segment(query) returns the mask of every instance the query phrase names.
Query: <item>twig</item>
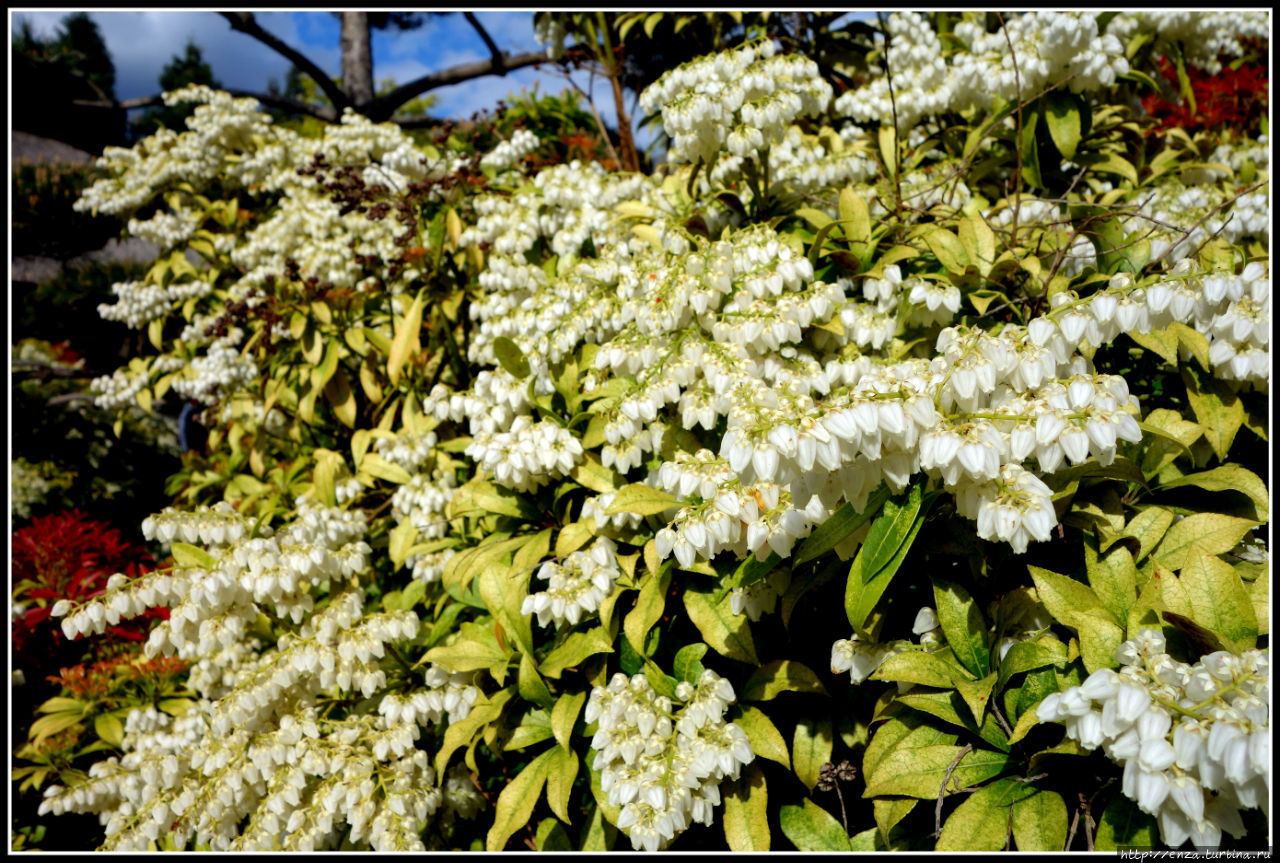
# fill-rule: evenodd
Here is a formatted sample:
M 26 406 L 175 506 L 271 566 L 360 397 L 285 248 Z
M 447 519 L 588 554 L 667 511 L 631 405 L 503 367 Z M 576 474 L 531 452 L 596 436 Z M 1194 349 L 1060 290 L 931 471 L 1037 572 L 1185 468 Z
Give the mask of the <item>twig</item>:
M 1005 718 L 999 710 L 997 705 L 995 699 L 992 699 L 990 705 L 991 710 L 997 721 L 1008 737 L 1013 735 L 1013 730 Z
M 502 71 L 505 66 L 505 58 L 488 33 L 485 27 L 481 24 L 473 13 L 469 11 L 464 11 L 463 15 L 476 31 L 491 53 L 495 71 Z
M 595 105 L 592 97 L 588 91 L 584 91 L 578 83 L 572 78 L 568 72 L 562 69 L 557 69 L 576 91 L 586 99 L 589 108 L 604 142 L 609 156 L 617 166 L 622 166 L 617 153 L 612 143 L 606 127 Z M 589 73 L 589 86 L 594 87 L 595 68 L 590 68 Z
M 256 21 L 252 12 L 238 11 L 236 12 L 219 12 L 230 24 L 232 29 L 243 33 L 255 39 L 293 62 L 300 69 L 313 79 L 317 85 L 326 95 L 335 109 L 335 116 L 339 115 L 343 108 L 351 105 L 351 101 L 339 86 L 321 69 L 307 57 L 260 26 Z
M 896 98 L 892 74 L 889 62 L 890 39 L 882 12 L 877 12 L 877 17 L 880 24 L 884 41 L 884 49 L 881 59 L 885 72 L 890 94 L 894 133 L 893 137 L 894 145 L 894 157 L 893 176 L 895 187 L 895 213 L 899 223 L 902 218 L 901 166 L 900 153 L 898 113 L 896 107 Z
M 1009 245 L 1012 250 L 1016 245 L 1022 185 L 1022 134 L 1023 130 L 1022 99 L 1020 77 L 1015 51 L 1002 14 L 997 12 L 997 16 L 1010 51 L 1015 79 L 1015 97 L 1018 102 L 1015 115 L 1015 156 L 1016 160 L 1014 202 Z
M 956 756 L 948 767 L 940 786 L 935 811 L 935 837 L 940 836 L 942 830 L 941 817 L 944 799 L 947 795 L 946 786 L 951 780 L 953 774 L 962 759 L 973 750 L 973 744 L 966 744 Z

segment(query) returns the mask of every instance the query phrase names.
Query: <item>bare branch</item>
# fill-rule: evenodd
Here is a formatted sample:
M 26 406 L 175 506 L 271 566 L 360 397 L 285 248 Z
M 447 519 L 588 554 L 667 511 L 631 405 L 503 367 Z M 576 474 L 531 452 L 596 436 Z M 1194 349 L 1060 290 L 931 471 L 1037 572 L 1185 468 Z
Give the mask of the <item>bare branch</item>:
M 414 98 L 428 91 L 493 74 L 503 75 L 517 69 L 550 61 L 545 52 L 531 52 L 512 56 L 504 54 L 500 68 L 492 59 L 463 64 L 438 72 L 428 74 L 398 87 L 386 94 L 376 97 L 365 106 L 359 106 L 363 113 L 375 122 L 386 120 L 395 109 Z
M 265 106 L 294 113 L 308 115 L 327 122 L 336 122 L 339 114 L 331 108 L 324 108 L 289 98 L 235 89 L 222 90 L 236 98 L 252 98 Z M 156 94 L 145 97 L 139 97 L 119 102 L 98 102 L 83 100 L 73 100 L 72 104 L 81 106 L 101 108 L 115 108 L 127 110 L 164 105 L 163 94 Z
M 293 62 L 296 66 L 310 76 L 330 100 L 336 111 L 336 115 L 340 115 L 342 109 L 352 104 L 340 87 L 334 83 L 330 77 L 311 60 L 261 27 L 251 12 L 218 12 L 228 21 L 233 29 L 252 37 Z
M 485 27 L 481 24 L 473 13 L 466 10 L 463 15 L 476 31 L 490 52 L 496 71 L 501 72 L 505 66 L 505 58 L 488 33 Z

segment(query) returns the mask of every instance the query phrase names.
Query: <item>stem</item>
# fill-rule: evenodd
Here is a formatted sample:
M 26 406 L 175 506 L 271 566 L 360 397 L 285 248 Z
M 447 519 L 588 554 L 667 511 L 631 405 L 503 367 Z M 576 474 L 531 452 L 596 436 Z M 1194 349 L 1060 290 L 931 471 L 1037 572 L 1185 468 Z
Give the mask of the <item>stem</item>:
M 1016 160 L 1014 201 L 1009 244 L 1011 251 L 1016 245 L 1022 185 L 1022 133 L 1023 129 L 1022 100 L 1020 77 L 1015 51 L 1002 14 L 997 12 L 1003 34 L 1009 47 L 1015 79 L 1017 105 L 1015 117 L 1015 156 Z

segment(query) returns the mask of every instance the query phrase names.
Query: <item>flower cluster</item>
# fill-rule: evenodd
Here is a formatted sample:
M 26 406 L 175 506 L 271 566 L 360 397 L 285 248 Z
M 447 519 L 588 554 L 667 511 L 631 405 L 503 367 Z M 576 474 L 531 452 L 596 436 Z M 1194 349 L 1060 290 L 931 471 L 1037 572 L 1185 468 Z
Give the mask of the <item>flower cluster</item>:
M 601 786 L 611 805 L 622 807 L 617 826 L 629 836 L 636 850 L 656 851 L 666 846 L 693 822 L 711 824 L 713 808 L 720 803 L 719 782 L 737 778 L 741 766 L 754 760 L 744 732 L 737 725 L 724 721 L 725 710 L 736 698 L 731 684 L 708 669 L 701 676 L 696 687 L 685 681 L 677 685 L 674 699 L 657 695 L 644 675 L 615 674 L 606 687 L 594 687 L 586 707 L 585 721 L 598 724 L 591 746 L 597 752 L 593 769 L 601 774 Z
M 515 132 L 510 140 L 501 142 L 494 150 L 486 154 L 480 161 L 481 167 L 500 172 L 512 167 L 537 150 L 540 143 L 536 135 L 527 129 L 520 129 Z
M 1237 655 L 1222 650 L 1203 657 L 1192 666 L 1178 661 L 1165 652 L 1165 639 L 1158 630 L 1143 630 L 1136 638 L 1121 645 L 1115 654 L 1121 670 L 1098 669 L 1080 686 L 1047 696 L 1035 709 L 1039 722 L 1063 722 L 1069 737 L 1088 750 L 1101 746 L 1111 759 L 1124 766 L 1123 792 L 1144 811 L 1158 818 L 1163 842 L 1175 849 L 1189 839 L 1198 847 L 1218 847 L 1223 831 L 1237 837 L 1245 835 L 1239 809 L 1267 807 L 1271 776 L 1269 710 L 1268 656 L 1254 649 Z
M 593 614 L 612 592 L 615 581 L 621 572 L 617 562 L 615 543 L 605 537 L 598 537 L 587 549 L 572 552 L 560 563 L 549 561 L 540 565 L 535 577 L 549 583 L 546 590 L 527 595 L 523 600 L 521 614 L 537 615 L 539 625 L 544 627 L 553 622 L 558 627 L 576 624 L 584 613 Z
M 668 156 L 674 160 L 713 164 L 720 149 L 726 146 L 732 155 L 741 156 L 761 151 L 781 141 L 788 127 L 798 118 L 824 111 L 831 98 L 831 87 L 820 77 L 813 61 L 796 55 L 775 55 L 773 42 L 766 40 L 737 50 L 699 58 L 667 72 L 641 94 L 641 105 L 648 114 L 661 110 L 664 127 L 673 140 Z

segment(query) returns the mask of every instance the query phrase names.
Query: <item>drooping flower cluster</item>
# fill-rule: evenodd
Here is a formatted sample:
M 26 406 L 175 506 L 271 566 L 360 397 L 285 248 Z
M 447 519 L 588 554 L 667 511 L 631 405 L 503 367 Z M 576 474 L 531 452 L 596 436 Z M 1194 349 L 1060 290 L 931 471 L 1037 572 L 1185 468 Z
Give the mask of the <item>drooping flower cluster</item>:
M 621 573 L 616 556 L 616 545 L 606 537 L 599 537 L 586 549 L 572 552 L 561 562 L 548 561 L 537 568 L 536 577 L 548 583 L 546 590 L 528 594 L 523 601 L 521 614 L 537 614 L 539 625 L 545 627 L 552 623 L 559 627 L 576 624 L 583 615 L 595 613 L 603 601 L 612 593 L 614 582 Z
M 737 157 L 758 152 L 780 142 L 788 127 L 798 118 L 824 110 L 831 99 L 831 87 L 819 76 L 815 63 L 798 55 L 776 55 L 772 41 L 765 40 L 734 51 L 702 57 L 667 72 L 641 94 L 641 105 L 648 114 L 661 110 L 664 127 L 674 140 L 668 154 L 670 160 L 713 163 L 722 145 Z
M 627 834 L 636 850 L 656 851 L 666 846 L 693 822 L 709 825 L 721 797 L 718 785 L 725 779 L 737 779 L 740 768 L 754 758 L 743 730 L 723 717 L 735 697 L 733 687 L 710 669 L 703 672 L 696 687 L 684 681 L 677 685 L 674 699 L 657 695 L 644 675 L 615 674 L 606 687 L 594 687 L 586 706 L 585 721 L 598 724 L 591 746 L 597 752 L 593 769 L 601 774 L 601 786 L 611 805 L 623 807 L 617 826 Z
M 1198 847 L 1218 847 L 1223 831 L 1237 837 L 1245 835 L 1239 809 L 1266 808 L 1271 784 L 1271 746 L 1268 654 L 1257 649 L 1238 654 L 1222 651 L 1206 655 L 1192 666 L 1178 661 L 1165 652 L 1165 639 L 1158 630 L 1143 630 L 1136 638 L 1122 644 L 1115 654 L 1121 670 L 1098 669 L 1080 686 L 1047 696 L 1035 709 L 1040 722 L 1063 722 L 1069 737 L 1088 750 L 1101 746 L 1111 759 L 1124 767 L 1122 791 L 1144 811 L 1158 817 L 1163 843 L 1176 848 L 1189 839 Z

